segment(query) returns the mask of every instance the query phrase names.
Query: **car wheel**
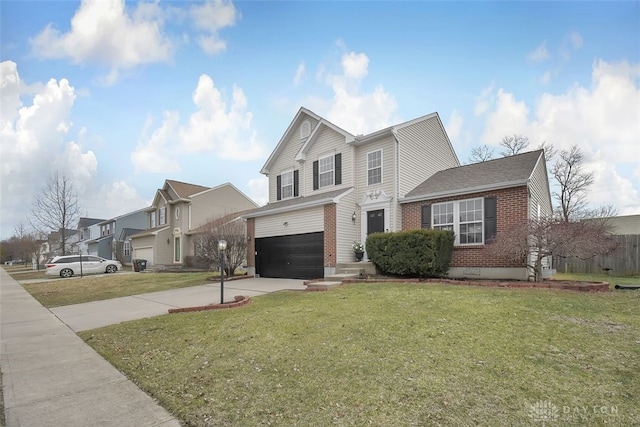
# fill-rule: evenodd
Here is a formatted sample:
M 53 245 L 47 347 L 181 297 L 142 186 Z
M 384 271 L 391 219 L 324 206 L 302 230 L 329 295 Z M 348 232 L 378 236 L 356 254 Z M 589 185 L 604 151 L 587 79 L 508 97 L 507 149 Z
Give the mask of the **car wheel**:
M 66 278 L 72 277 L 74 274 L 72 270 L 70 269 L 63 269 L 62 271 L 61 269 L 60 275 L 61 277 Z
M 115 273 L 117 271 L 117 267 L 114 265 L 108 265 L 106 268 L 106 273 Z

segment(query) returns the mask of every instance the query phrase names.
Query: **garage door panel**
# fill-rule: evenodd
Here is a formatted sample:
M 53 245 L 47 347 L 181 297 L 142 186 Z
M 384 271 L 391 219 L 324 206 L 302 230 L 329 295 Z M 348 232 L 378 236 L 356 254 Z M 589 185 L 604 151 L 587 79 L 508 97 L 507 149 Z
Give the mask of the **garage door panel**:
M 323 277 L 324 273 L 323 263 L 324 255 L 324 232 L 271 237 L 256 239 L 256 266 L 257 272 L 262 277 L 311 279 Z

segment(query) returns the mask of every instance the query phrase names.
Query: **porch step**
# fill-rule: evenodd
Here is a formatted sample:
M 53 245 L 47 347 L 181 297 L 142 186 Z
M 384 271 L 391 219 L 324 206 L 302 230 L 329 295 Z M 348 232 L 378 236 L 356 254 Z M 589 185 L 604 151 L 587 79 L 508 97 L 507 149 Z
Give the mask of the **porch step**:
M 344 268 L 342 269 L 342 273 L 347 274 L 352 274 L 358 276 L 364 276 L 365 270 L 364 268 L 360 268 L 348 267 L 349 268 Z
M 331 281 L 341 282 L 346 279 L 350 279 L 359 277 L 359 273 L 338 273 L 329 276 L 325 276 L 324 281 L 327 282 L 333 282 Z

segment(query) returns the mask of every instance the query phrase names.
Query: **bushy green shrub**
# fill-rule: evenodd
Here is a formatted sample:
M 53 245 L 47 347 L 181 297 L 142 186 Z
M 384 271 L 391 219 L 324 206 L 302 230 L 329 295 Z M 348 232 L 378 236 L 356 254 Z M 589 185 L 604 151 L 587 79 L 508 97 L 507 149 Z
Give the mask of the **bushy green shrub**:
M 420 229 L 390 233 L 375 233 L 368 236 L 366 242 L 366 248 L 368 257 L 378 268 L 384 274 L 417 277 L 438 277 L 446 275 L 450 266 L 453 249 L 454 235 L 453 231 L 445 231 Z

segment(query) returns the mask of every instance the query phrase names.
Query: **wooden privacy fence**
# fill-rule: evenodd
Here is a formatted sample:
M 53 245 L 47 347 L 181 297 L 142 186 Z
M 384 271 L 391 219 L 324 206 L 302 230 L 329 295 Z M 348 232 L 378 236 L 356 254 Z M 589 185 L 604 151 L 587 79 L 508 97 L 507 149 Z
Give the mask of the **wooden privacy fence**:
M 553 267 L 557 272 L 597 274 L 633 275 L 640 274 L 640 234 L 633 235 L 618 235 L 614 236 L 619 243 L 619 247 L 617 251 L 607 256 L 598 256 L 591 259 L 585 260 L 574 258 L 564 258 L 553 256 Z

